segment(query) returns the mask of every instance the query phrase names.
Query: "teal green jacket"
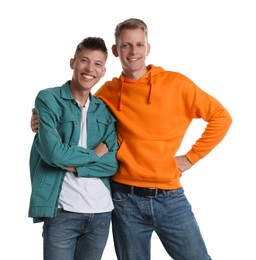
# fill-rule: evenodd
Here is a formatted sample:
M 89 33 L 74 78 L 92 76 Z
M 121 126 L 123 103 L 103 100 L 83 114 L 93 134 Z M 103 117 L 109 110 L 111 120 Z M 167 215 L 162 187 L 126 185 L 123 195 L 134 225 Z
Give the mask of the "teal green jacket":
M 117 137 L 115 124 L 116 120 L 103 101 L 90 94 L 90 103 L 87 115 L 87 149 L 78 146 L 80 135 L 81 110 L 72 95 L 70 89 L 69 81 L 60 87 L 50 88 L 40 91 L 37 96 L 35 102 L 35 107 L 39 117 L 39 130 L 34 139 L 30 154 L 30 175 L 32 187 L 29 209 L 29 217 L 32 217 L 34 223 L 43 221 L 45 217 L 52 217 L 56 216 L 58 201 L 65 173 L 64 168 L 71 166 L 76 167 L 77 173 L 77 177 L 100 177 L 106 187 L 110 189 L 109 177 L 115 174 L 118 168 L 118 162 L 116 158 L 118 147 Z M 92 149 L 100 142 L 105 143 L 110 151 L 103 156 L 99 158 Z

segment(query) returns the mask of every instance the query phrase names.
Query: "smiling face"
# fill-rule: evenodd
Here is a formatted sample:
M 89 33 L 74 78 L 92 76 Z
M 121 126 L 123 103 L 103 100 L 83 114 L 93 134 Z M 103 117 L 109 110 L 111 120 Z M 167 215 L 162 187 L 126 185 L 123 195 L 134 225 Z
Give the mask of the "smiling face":
M 105 74 L 106 71 L 105 64 L 106 66 L 107 54 L 100 50 L 94 50 L 85 48 L 80 51 L 76 53 L 75 57 L 70 60 L 70 66 L 73 70 L 73 74 L 71 84 L 71 89 L 72 93 L 77 92 L 83 91 L 90 92 L 91 89 Z
M 112 46 L 112 51 L 115 56 L 119 57 L 122 65 L 123 73 L 128 77 L 133 79 L 137 79 L 144 75 L 147 71 L 145 63 L 146 58 L 150 51 L 150 46 L 148 42 L 147 43 L 147 38 L 145 33 L 142 29 L 139 28 L 135 29 L 123 29 L 120 34 L 115 45 Z

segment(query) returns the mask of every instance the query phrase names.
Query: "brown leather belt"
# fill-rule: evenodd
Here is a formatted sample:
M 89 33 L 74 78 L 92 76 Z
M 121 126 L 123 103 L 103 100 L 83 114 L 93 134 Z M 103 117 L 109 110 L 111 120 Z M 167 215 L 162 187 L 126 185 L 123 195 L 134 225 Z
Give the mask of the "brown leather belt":
M 122 192 L 131 194 L 141 196 L 150 197 L 154 197 L 158 195 L 159 194 L 163 194 L 164 190 L 156 188 L 146 188 L 134 186 L 127 185 L 119 183 L 112 181 L 111 182 L 111 186 L 113 190 L 122 191 Z

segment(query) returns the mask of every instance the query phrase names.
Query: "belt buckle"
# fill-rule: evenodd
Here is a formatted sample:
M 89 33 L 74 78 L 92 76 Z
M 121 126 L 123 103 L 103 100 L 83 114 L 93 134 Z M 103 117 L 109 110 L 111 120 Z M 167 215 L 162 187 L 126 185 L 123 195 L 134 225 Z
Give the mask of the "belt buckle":
M 154 195 L 148 197 L 156 197 L 158 194 L 158 188 L 148 188 L 149 190 L 154 191 Z

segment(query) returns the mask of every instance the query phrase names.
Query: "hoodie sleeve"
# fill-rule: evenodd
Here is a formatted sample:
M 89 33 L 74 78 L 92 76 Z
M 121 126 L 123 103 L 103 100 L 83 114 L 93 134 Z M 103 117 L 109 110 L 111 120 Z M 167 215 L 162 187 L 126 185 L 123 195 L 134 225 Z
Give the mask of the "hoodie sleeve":
M 186 155 L 189 160 L 194 164 L 201 159 L 207 155 L 214 147 L 218 145 L 225 136 L 229 129 L 232 123 L 232 119 L 229 113 L 225 107 L 215 98 L 202 90 L 198 87 L 191 83 L 193 86 L 190 88 L 193 93 L 189 93 L 189 97 L 193 97 L 190 109 L 193 118 L 201 118 L 207 123 L 204 131 L 201 136 L 194 144 L 191 148 Z

